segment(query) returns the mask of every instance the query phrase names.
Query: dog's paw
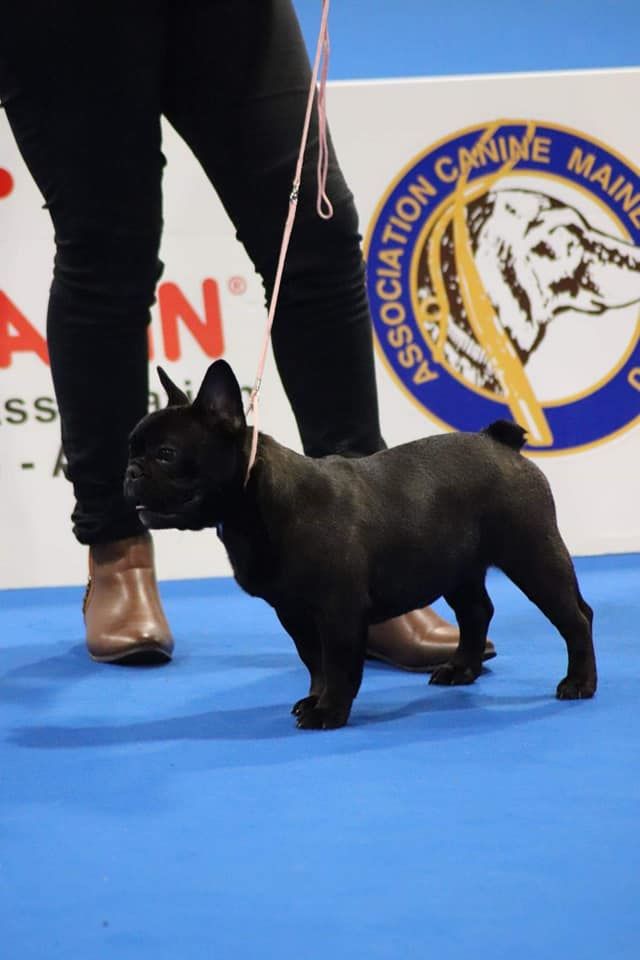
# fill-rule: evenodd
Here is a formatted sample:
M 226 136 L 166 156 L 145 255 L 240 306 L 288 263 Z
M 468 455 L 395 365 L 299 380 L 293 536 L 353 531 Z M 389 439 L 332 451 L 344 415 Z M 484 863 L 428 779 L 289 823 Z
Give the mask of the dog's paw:
M 596 683 L 595 679 L 581 680 L 572 679 L 565 677 L 558 685 L 556 691 L 556 697 L 561 700 L 589 699 L 593 697 L 596 689 Z
M 296 726 L 301 729 L 336 729 L 346 725 L 350 711 L 350 704 L 346 707 L 339 707 L 321 706 L 316 703 L 309 703 L 316 698 L 309 697 L 299 703 L 303 704 L 297 715 Z
M 458 685 L 468 685 L 474 683 L 476 675 L 470 667 L 447 663 L 435 669 L 432 673 L 429 682 L 430 684 L 447 686 Z
M 307 709 L 315 706 L 318 700 L 318 695 L 310 695 L 297 701 L 293 706 L 291 712 L 294 716 L 298 717 Z

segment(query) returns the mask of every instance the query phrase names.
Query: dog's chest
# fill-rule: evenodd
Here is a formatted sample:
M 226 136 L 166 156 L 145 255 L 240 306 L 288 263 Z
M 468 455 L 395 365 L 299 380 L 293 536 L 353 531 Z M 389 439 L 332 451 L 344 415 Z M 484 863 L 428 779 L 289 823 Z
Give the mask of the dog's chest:
M 245 534 L 223 528 L 217 533 L 224 544 L 236 580 L 240 587 L 249 595 L 259 597 L 272 604 L 275 602 L 275 585 L 277 578 L 278 565 L 275 558 L 271 556 L 265 544 L 256 543 Z

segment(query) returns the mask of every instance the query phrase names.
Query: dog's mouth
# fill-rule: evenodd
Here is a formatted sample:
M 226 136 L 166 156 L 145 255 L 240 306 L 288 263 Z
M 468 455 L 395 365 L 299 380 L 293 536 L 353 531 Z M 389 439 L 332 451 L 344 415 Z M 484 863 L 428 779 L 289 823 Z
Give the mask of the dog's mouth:
M 158 505 L 137 504 L 136 509 L 139 519 L 145 527 L 156 529 L 199 529 L 202 525 L 197 516 L 203 498 L 199 493 L 177 505 L 158 506 Z

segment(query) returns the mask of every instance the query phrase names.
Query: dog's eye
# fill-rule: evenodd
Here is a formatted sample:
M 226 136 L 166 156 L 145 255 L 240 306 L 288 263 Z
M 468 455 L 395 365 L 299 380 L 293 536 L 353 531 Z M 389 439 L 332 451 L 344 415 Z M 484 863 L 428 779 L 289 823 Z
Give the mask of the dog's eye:
M 173 448 L 166 446 L 162 446 L 157 450 L 156 454 L 156 458 L 162 462 L 169 463 L 173 462 L 176 456 L 176 452 Z
M 533 253 L 541 257 L 552 260 L 556 260 L 556 255 L 552 248 L 548 244 L 541 240 L 536 246 L 531 248 Z

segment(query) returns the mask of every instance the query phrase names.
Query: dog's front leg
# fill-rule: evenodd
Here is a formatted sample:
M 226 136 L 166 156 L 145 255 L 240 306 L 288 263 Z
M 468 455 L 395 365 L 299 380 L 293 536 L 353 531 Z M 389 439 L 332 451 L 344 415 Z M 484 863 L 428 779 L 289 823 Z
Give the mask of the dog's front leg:
M 313 616 L 303 611 L 278 607 L 276 611 L 278 618 L 285 629 L 293 639 L 300 658 L 307 668 L 310 676 L 310 686 L 308 696 L 297 701 L 293 706 L 291 711 L 294 716 L 299 716 L 304 709 L 315 705 L 325 689 L 322 649 L 316 623 Z
M 298 704 L 297 717 L 297 727 L 305 729 L 333 729 L 344 726 L 348 720 L 353 702 L 360 688 L 365 660 L 367 629 L 364 618 L 354 616 L 353 611 L 342 615 L 328 615 L 327 610 L 318 611 L 317 623 L 322 653 L 322 662 L 324 687 L 316 702 L 310 697 Z

